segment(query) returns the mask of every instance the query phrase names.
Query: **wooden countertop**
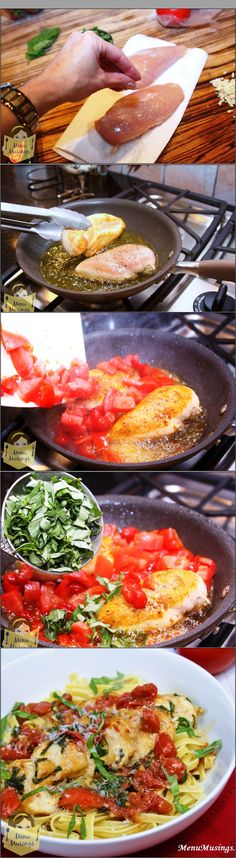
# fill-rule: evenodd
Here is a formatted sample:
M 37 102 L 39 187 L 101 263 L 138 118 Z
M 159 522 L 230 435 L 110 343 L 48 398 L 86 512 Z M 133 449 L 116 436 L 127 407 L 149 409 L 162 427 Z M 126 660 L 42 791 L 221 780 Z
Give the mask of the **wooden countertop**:
M 138 33 L 165 38 L 178 44 L 203 48 L 209 53 L 208 60 L 182 120 L 173 137 L 159 158 L 160 163 L 233 163 L 235 155 L 234 144 L 234 112 L 227 104 L 219 105 L 218 97 L 210 82 L 212 78 L 219 77 L 225 74 L 229 77 L 235 69 L 234 52 L 234 26 L 235 14 L 233 10 L 221 10 L 216 19 L 198 28 L 186 28 L 179 30 L 161 27 L 151 9 L 126 10 L 116 9 L 112 11 L 103 9 L 59 10 L 43 10 L 39 15 L 21 20 L 17 22 L 2 18 L 2 82 L 10 80 L 14 84 L 19 86 L 46 67 L 48 62 L 57 52 L 73 29 L 98 25 L 102 28 L 112 32 L 114 43 L 121 48 L 130 37 Z M 72 105 L 67 103 L 47 113 L 40 121 L 40 128 L 37 134 L 36 161 L 41 162 L 54 163 L 64 161 L 52 150 L 59 137 L 78 111 L 78 103 Z M 57 25 L 62 29 L 59 38 L 47 55 L 32 62 L 27 61 L 25 54 L 27 41 L 42 28 Z

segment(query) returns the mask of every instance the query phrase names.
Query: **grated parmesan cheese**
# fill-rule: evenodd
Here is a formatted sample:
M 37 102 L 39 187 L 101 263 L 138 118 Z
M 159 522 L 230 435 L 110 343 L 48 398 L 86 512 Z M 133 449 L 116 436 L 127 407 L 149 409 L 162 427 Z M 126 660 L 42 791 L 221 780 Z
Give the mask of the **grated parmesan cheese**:
M 235 81 L 234 74 L 232 74 L 231 78 L 226 79 L 224 77 L 213 79 L 210 81 L 212 85 L 215 89 L 219 98 L 219 104 L 227 103 L 231 107 L 235 107 Z

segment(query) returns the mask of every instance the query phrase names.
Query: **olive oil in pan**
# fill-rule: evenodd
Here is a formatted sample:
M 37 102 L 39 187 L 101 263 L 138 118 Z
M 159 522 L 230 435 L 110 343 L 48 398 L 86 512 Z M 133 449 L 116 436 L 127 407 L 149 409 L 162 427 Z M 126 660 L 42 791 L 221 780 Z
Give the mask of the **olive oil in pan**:
M 128 283 L 133 284 L 136 282 L 145 282 L 148 275 L 144 273 L 136 275 L 135 280 L 117 283 L 111 282 L 102 282 L 87 280 L 76 275 L 75 270 L 79 262 L 85 258 L 83 254 L 77 257 L 69 257 L 61 242 L 56 242 L 49 247 L 43 254 L 41 260 L 41 272 L 49 284 L 73 291 L 86 292 L 90 292 L 99 291 L 100 293 L 125 287 Z M 159 267 L 158 256 L 152 245 L 148 241 L 137 234 L 126 229 L 120 237 L 110 244 L 107 249 L 128 244 L 139 244 L 150 247 L 155 254 L 156 262 L 156 271 Z
M 121 462 L 126 463 L 135 464 L 147 462 L 156 462 L 166 458 L 171 458 L 188 450 L 195 447 L 201 439 L 204 433 L 206 426 L 206 410 L 201 407 L 198 414 L 184 421 L 180 429 L 169 435 L 161 437 L 143 440 L 128 438 L 121 438 L 118 443 L 116 439 L 116 447 L 117 453 Z

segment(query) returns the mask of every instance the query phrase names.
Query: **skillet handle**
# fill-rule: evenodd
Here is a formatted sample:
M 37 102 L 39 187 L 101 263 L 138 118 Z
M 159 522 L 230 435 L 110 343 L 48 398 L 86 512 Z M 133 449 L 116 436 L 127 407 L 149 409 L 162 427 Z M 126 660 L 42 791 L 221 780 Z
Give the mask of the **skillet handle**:
M 215 259 L 213 260 L 203 260 L 199 262 L 198 273 L 201 276 L 207 278 L 214 278 L 217 280 L 224 280 L 232 282 L 235 282 L 235 260 L 221 260 Z

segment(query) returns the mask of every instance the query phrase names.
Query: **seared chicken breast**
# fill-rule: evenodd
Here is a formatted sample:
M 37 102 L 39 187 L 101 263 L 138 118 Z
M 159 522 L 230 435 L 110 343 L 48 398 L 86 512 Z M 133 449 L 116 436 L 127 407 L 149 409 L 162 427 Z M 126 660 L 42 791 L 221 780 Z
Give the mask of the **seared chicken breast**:
M 105 213 L 100 213 L 88 216 L 88 219 L 91 223 L 91 227 L 87 230 L 63 229 L 61 239 L 63 246 L 69 255 L 73 257 L 83 254 L 88 257 L 92 256 L 105 248 L 112 242 L 119 237 L 125 228 L 125 223 L 121 218 Z
M 172 627 L 192 611 L 199 611 L 208 606 L 209 602 L 206 585 L 198 574 L 190 570 L 183 570 L 169 569 L 154 573 L 152 577 L 154 586 L 152 590 L 144 588 L 148 599 L 145 608 L 136 609 L 126 602 L 122 594 L 115 596 L 102 607 L 98 613 L 98 620 L 108 625 L 111 630 L 126 630 L 138 632 L 144 632 L 167 629 Z
M 187 419 L 197 414 L 200 409 L 199 399 L 195 392 L 189 387 L 177 383 L 172 385 L 158 388 L 150 393 L 131 411 L 120 417 L 112 427 L 110 433 L 110 450 L 119 457 L 120 461 L 129 462 L 140 460 L 140 444 L 145 443 L 147 450 L 147 460 L 148 458 L 148 442 L 160 438 L 165 438 L 178 430 Z
M 90 259 L 86 259 L 79 263 L 75 270 L 76 274 L 87 279 L 98 281 L 120 283 L 127 281 L 134 280 L 139 273 L 150 274 L 156 270 L 156 261 L 154 252 L 149 247 L 139 244 L 129 244 L 127 243 L 104 252 L 95 256 Z

